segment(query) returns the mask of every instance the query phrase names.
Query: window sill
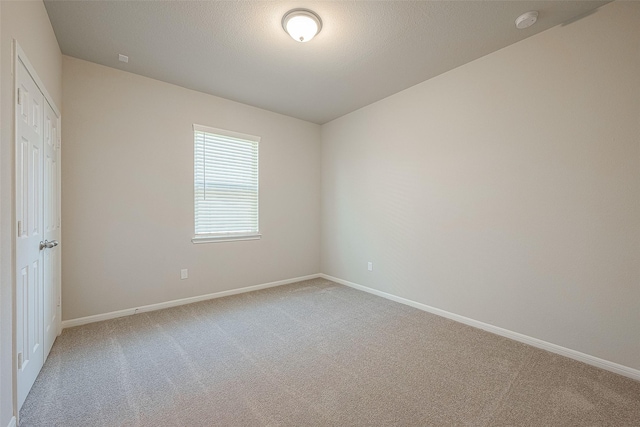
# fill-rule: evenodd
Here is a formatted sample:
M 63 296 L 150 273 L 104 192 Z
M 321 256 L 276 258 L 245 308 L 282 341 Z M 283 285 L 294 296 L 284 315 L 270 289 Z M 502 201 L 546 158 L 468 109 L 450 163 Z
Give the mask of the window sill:
M 238 241 L 257 240 L 261 239 L 262 234 L 256 233 L 251 234 L 233 235 L 222 235 L 216 236 L 208 235 L 194 236 L 192 239 L 192 243 L 196 244 L 207 243 L 230 242 L 233 241 Z

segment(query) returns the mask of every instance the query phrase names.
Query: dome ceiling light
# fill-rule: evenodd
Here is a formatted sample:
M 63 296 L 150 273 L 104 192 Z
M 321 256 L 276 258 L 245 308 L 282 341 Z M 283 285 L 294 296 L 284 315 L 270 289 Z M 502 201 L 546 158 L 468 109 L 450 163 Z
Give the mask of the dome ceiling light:
M 317 34 L 322 30 L 322 22 L 319 16 L 313 11 L 306 9 L 292 9 L 283 16 L 282 23 L 283 29 L 295 40 L 299 42 L 308 42 Z

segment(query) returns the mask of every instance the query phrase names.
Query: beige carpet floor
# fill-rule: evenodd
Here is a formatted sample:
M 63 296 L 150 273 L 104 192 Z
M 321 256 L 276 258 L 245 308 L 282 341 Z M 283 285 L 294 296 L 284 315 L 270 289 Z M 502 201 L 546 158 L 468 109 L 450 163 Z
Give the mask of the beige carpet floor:
M 77 327 L 65 330 L 58 339 L 21 412 L 22 426 L 354 426 L 359 425 L 454 426 L 640 426 L 640 383 L 636 381 L 322 279 L 315 280 Z

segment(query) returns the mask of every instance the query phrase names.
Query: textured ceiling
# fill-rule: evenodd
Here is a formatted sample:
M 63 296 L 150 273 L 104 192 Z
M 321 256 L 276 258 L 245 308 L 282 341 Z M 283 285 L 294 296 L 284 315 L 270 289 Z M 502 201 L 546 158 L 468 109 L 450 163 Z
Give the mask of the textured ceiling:
M 321 124 L 544 30 L 592 11 L 608 1 L 338 1 L 328 2 L 306 1 L 169 1 L 44 1 L 61 48 L 64 54 Z M 286 11 L 297 7 L 306 7 L 318 13 L 323 21 L 323 30 L 309 43 L 296 43 L 282 29 L 281 20 Z M 527 30 L 516 30 L 514 23 L 516 17 L 529 10 L 539 10 L 539 21 Z M 129 55 L 129 64 L 118 62 L 118 53 Z

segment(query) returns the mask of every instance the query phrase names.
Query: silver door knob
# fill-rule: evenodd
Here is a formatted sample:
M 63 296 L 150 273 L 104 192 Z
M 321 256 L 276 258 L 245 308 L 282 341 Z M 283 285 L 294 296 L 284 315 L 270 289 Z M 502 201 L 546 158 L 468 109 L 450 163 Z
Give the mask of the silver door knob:
M 40 250 L 42 250 L 46 248 L 48 249 L 56 247 L 60 243 L 56 240 L 54 240 L 50 241 L 46 240 L 43 242 L 41 241 L 39 246 Z

